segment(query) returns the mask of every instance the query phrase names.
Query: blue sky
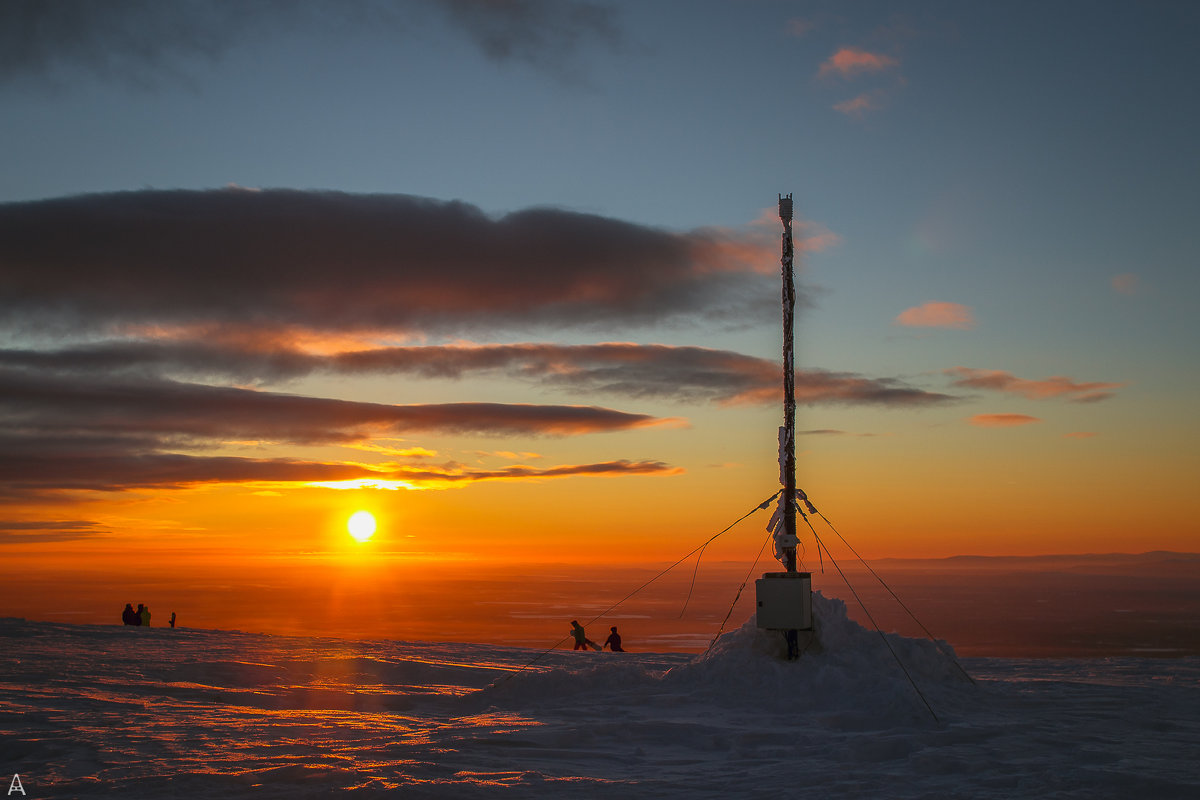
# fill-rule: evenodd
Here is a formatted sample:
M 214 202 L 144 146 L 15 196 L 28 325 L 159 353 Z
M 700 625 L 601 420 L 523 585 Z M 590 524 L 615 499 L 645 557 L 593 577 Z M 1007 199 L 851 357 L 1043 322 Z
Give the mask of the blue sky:
M 1184 2 L 639 2 L 427 2 L 415 3 L 12 3 L 0 15 L 7 57 L 0 61 L 0 146 L 7 155 L 0 200 L 13 213 L 34 201 L 97 193 L 243 188 L 409 195 L 468 204 L 495 218 L 534 207 L 564 210 L 688 237 L 702 231 L 768 255 L 759 275 L 745 268 L 746 287 L 769 287 L 750 305 L 711 303 L 689 315 L 594 316 L 577 324 L 473 323 L 394 335 L 387 343 L 626 342 L 716 349 L 771 360 L 779 352 L 777 312 L 767 278 L 774 274 L 775 194 L 792 192 L 812 246 L 801 259 L 805 306 L 798 327 L 800 365 L 953 396 L 953 403 L 918 408 L 823 395 L 801 409 L 800 429 L 838 432 L 806 440 L 806 478 L 849 506 L 857 493 L 903 483 L 916 508 L 928 508 L 959 478 L 976 507 L 1005 508 L 1014 492 L 1033 491 L 1040 509 L 1055 505 L 1046 481 L 1063 480 L 1065 497 L 1050 527 L 1076 518 L 1078 530 L 1024 550 L 1092 549 L 1087 530 L 1108 517 L 1094 505 L 1122 486 L 1165 509 L 1147 546 L 1183 549 L 1194 540 L 1196 501 L 1180 495 L 1200 469 L 1193 409 L 1198 382 L 1194 217 L 1200 205 L 1198 100 L 1200 6 Z M 663 461 L 696 476 L 715 463 L 757 464 L 727 482 L 739 510 L 773 471 L 774 408 L 709 402 L 687 405 L 639 388 L 621 398 L 531 384 L 509 374 L 411 381 L 398 397 L 388 376 L 293 378 L 288 392 L 387 403 L 474 401 L 592 403 L 689 423 L 652 441 L 644 432 L 506 446 L 567 464 L 625 458 Z M 922 553 L 993 552 L 1015 547 L 997 531 L 984 541 L 951 542 L 966 512 L 937 523 L 944 535 Z M 36 316 L 3 331 L 7 346 L 54 348 L 83 340 L 47 334 Z M 1130 512 L 1106 529 L 1103 549 L 1146 550 L 1127 536 Z M 883 513 L 845 512 L 881 543 Z M 62 519 L 49 505 L 11 512 L 25 524 Z M 675 480 L 680 496 L 709 488 L 688 478 L 630 478 L 626 481 Z M 435 449 L 462 460 L 470 445 L 452 437 Z M 460 248 L 482 265 L 492 256 L 466 238 Z

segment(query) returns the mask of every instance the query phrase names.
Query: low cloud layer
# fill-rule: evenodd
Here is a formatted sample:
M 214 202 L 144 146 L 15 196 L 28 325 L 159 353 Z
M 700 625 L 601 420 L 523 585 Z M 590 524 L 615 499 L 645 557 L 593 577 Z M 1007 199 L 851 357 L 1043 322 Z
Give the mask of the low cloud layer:
M 1124 383 L 1102 382 L 1078 382 L 1071 378 L 1063 376 L 1055 376 L 1038 380 L 1021 379 L 1006 371 L 978 369 L 959 366 L 944 370 L 947 375 L 955 376 L 954 386 L 975 389 L 982 389 L 1015 394 L 1035 400 L 1062 398 L 1079 403 L 1097 402 L 1111 398 L 1114 394 L 1113 390 L 1123 387 Z
M 980 427 L 1015 427 L 1040 422 L 1040 419 L 1029 415 L 1014 413 L 993 413 L 991 414 L 980 414 L 974 415 L 967 421 L 972 425 Z
M 94 521 L 86 520 L 40 520 L 36 521 L 0 519 L 0 543 L 10 544 L 29 543 L 42 543 L 62 541 L 74 541 L 104 536 L 109 531 L 106 527 Z
M 779 403 L 781 399 L 781 367 L 777 362 L 732 352 L 698 347 L 615 343 L 570 346 L 544 343 L 395 347 L 316 353 L 269 342 L 237 341 L 113 341 L 52 350 L 0 350 L 0 369 L 51 371 L 72 376 L 167 374 L 244 383 L 272 383 L 324 373 L 350 376 L 375 374 L 406 375 L 425 379 L 513 378 L 579 395 L 599 393 L 630 398 L 656 398 L 687 402 L 715 402 L 723 405 Z M 931 406 L 955 401 L 953 396 L 921 389 L 894 378 L 875 378 L 816 369 L 796 370 L 796 402 L 807 406 L 849 404 L 906 407 Z
M 908 327 L 927 327 L 966 330 L 974 328 L 976 323 L 972 309 L 968 306 L 958 303 L 938 301 L 930 301 L 918 306 L 909 308 L 899 314 L 894 320 L 895 324 Z
M 593 475 L 671 475 L 680 469 L 660 460 L 619 458 L 579 464 L 509 465 L 486 468 L 443 462 L 413 438 L 573 436 L 684 424 L 679 420 L 594 405 L 474 402 L 372 403 L 288 393 L 289 384 L 313 377 L 401 376 L 413 379 L 516 381 L 569 396 L 733 405 L 779 403 L 781 378 L 779 362 L 709 348 L 621 343 L 574 345 L 542 343 L 379 346 L 378 341 L 462 337 L 470 330 L 503 331 L 506 326 L 561 328 L 602 322 L 606 328 L 738 312 L 748 302 L 762 303 L 768 320 L 777 313 L 776 237 L 714 229 L 674 233 L 589 214 L 534 208 L 496 218 L 468 204 L 404 196 L 229 189 L 125 192 L 0 205 L 0 333 L 10 345 L 0 351 L 0 498 L 49 501 L 66 493 L 176 488 L 215 483 L 280 486 L 375 481 L 441 485 Z M 956 400 L 897 380 L 808 368 L 796 374 L 797 401 L 802 405 L 934 406 Z M 298 447 L 348 447 L 377 461 L 319 460 Z M 92 536 L 94 529 L 63 527 L 11 532 L 11 537 Z M 378 443 L 404 440 L 404 451 Z
M 287 458 L 260 458 L 212 453 L 233 446 L 274 447 L 361 444 L 376 438 L 423 434 L 486 436 L 562 436 L 636 429 L 674 421 L 593 406 L 510 404 L 472 402 L 393 405 L 329 399 L 148 378 L 83 376 L 0 368 L 0 495 L 10 498 L 61 490 L 115 490 L 219 482 L 328 482 L 381 477 L 376 466 L 348 462 L 326 463 Z M 467 473 L 435 476 L 438 481 L 467 480 Z M 493 477 L 535 476 L 535 471 Z M 645 467 L 625 471 L 644 474 Z M 652 471 L 669 472 L 665 465 Z
M 332 483 L 352 481 L 394 481 L 431 486 L 495 480 L 539 479 L 586 476 L 649 475 L 673 475 L 683 471 L 661 462 L 624 460 L 578 465 L 561 465 L 544 468 L 517 465 L 490 470 L 473 468 L 393 465 L 378 466 L 341 462 L 328 462 L 283 458 L 258 458 L 194 455 L 178 453 L 113 453 L 68 456 L 0 453 L 0 498 L 29 500 L 60 492 L 117 492 L 138 489 L 182 489 L 205 484 L 228 483 L 260 485 Z M 74 539 L 96 535 L 93 522 L 70 528 L 50 524 L 19 526 L 16 530 L 0 531 L 8 541 Z
M 9 328 L 91 331 L 133 326 L 339 331 L 454 332 L 477 326 L 522 325 L 636 324 L 707 313 L 736 314 L 771 297 L 761 290 L 776 259 L 772 247 L 724 231 L 702 230 L 679 234 L 604 217 L 549 208 L 526 209 L 493 219 L 472 205 L 401 195 L 358 195 L 333 192 L 225 189 L 205 191 L 136 191 L 0 204 L 0 325 Z
M 150 434 L 184 440 L 260 440 L 301 444 L 326 444 L 360 440 L 373 433 L 387 436 L 416 432 L 468 435 L 572 435 L 641 427 L 662 422 L 647 415 L 627 413 L 598 407 L 470 402 L 396 405 L 359 402 L 158 380 L 135 381 L 67 378 L 6 371 L 0 373 L 5 389 L 0 395 L 0 408 L 8 425 L 27 431 L 62 431 L 80 427 L 90 432 Z

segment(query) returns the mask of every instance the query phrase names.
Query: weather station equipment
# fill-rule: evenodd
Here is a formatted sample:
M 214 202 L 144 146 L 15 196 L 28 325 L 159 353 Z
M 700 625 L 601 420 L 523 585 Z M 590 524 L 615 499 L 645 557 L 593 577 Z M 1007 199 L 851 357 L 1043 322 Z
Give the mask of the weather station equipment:
M 756 581 L 756 623 L 759 628 L 782 631 L 786 640 L 788 661 L 799 658 L 802 633 L 807 644 L 813 637 L 811 590 L 811 573 L 797 571 L 797 547 L 799 543 L 796 524 L 798 491 L 796 482 L 795 421 L 794 316 L 795 312 L 794 253 L 792 232 L 793 202 L 791 194 L 785 197 L 779 194 L 779 216 L 783 225 L 781 267 L 782 276 L 784 424 L 779 431 L 780 492 L 776 511 L 769 526 L 775 537 L 775 554 L 787 571 L 766 573 Z

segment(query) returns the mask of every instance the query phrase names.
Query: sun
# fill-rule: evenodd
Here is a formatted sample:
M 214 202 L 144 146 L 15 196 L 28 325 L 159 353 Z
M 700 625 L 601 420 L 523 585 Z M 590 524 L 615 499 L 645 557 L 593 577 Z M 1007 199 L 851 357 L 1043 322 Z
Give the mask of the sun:
M 360 542 L 365 542 L 371 538 L 376 530 L 376 521 L 373 515 L 369 511 L 356 511 L 347 521 L 347 528 L 351 537 Z

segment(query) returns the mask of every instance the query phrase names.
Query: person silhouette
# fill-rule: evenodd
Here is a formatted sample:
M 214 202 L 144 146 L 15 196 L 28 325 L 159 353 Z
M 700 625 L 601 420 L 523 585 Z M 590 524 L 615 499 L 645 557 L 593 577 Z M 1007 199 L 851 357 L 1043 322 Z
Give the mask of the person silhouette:
M 597 650 L 601 649 L 586 638 L 585 630 L 576 620 L 572 620 L 571 625 L 572 627 L 571 634 L 574 638 L 575 642 L 573 650 L 586 650 L 590 647 Z
M 139 605 L 140 613 L 140 624 L 143 626 L 150 626 L 151 615 L 148 606 Z
M 130 603 L 127 603 L 122 613 L 122 621 L 124 625 L 140 625 L 140 619 Z
M 143 621 L 143 614 L 145 610 L 144 604 L 139 603 L 136 610 L 133 613 L 132 621 L 130 624 L 139 626 L 145 624 Z
M 610 627 L 611 633 L 603 645 L 610 648 L 611 652 L 624 652 L 624 651 L 621 645 L 621 637 L 617 631 L 617 626 Z
M 176 624 L 176 612 L 172 611 L 169 621 L 170 628 L 174 628 Z

